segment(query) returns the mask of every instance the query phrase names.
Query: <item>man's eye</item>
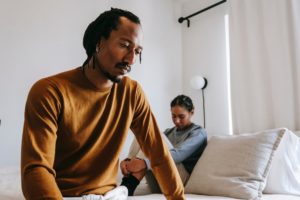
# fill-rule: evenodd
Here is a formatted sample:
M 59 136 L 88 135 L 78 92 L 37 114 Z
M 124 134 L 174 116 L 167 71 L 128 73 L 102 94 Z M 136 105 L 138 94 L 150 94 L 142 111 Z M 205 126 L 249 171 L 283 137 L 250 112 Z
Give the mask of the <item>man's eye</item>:
M 130 47 L 129 46 L 129 44 L 127 43 L 121 43 L 120 46 L 126 48 Z

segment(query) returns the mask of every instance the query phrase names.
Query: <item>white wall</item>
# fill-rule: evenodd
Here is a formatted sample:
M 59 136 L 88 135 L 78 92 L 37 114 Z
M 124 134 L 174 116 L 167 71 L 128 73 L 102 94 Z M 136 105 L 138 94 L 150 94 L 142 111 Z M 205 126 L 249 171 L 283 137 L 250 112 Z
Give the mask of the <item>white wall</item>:
M 208 81 L 208 85 L 205 91 L 206 125 L 209 136 L 225 134 L 229 134 L 230 130 L 229 119 L 227 80 L 226 57 L 225 22 L 224 17 L 227 11 L 227 3 L 220 5 L 200 14 L 190 18 L 190 27 L 188 28 L 185 20 L 182 24 L 183 61 L 183 91 L 192 97 L 194 101 L 196 109 L 194 121 L 203 125 L 202 108 L 202 103 L 201 90 L 197 91 L 192 89 L 190 85 L 190 79 L 195 75 L 200 75 L 206 77 Z M 190 15 L 219 1 L 220 0 L 207 0 L 197 1 L 192 0 L 188 1 L 184 1 L 182 8 L 182 16 L 185 17 Z
M 86 58 L 82 43 L 82 37 L 87 25 L 103 11 L 115 7 L 127 9 L 137 14 L 141 19 L 144 32 L 144 42 L 143 63 L 135 66 L 130 76 L 141 83 L 147 95 L 162 130 L 172 125 L 169 112 L 169 102 L 176 95 L 182 92 L 181 59 L 181 25 L 177 23 L 177 17 L 173 14 L 179 11 L 171 0 L 112 0 L 108 1 L 90 0 L 86 1 L 78 0 L 66 0 L 62 1 L 56 0 L 47 1 L 35 0 L 20 1 L 14 0 L 1 0 L 0 13 L 0 56 L 1 60 L 0 71 L 0 117 L 1 121 L 0 130 L 0 165 L 14 165 L 19 163 L 22 131 L 24 106 L 27 94 L 32 84 L 37 80 L 43 77 L 79 66 Z M 129 146 L 131 135 L 121 156 L 124 157 Z

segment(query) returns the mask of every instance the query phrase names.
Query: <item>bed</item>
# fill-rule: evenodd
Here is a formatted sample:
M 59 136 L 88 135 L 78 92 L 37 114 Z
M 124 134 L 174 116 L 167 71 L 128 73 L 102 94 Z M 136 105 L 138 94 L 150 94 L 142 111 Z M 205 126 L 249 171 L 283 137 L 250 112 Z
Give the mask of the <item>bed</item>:
M 235 198 L 226 197 L 218 196 L 197 195 L 195 195 L 197 194 L 187 194 L 186 196 L 187 200 L 234 200 Z M 275 194 L 264 194 L 262 198 L 262 200 L 299 200 L 300 198 L 300 196 L 289 195 Z M 148 194 L 150 195 L 136 196 L 132 197 L 128 197 L 128 200 L 165 200 L 164 196 L 160 194 Z
M 200 200 L 204 199 L 211 200 L 250 199 L 275 200 L 300 200 L 300 141 L 299 132 L 291 131 L 285 128 L 278 128 L 257 132 L 231 136 L 214 136 L 210 138 L 207 146 L 201 157 L 197 163 L 188 181 L 185 186 L 185 191 L 187 200 Z M 16 166 L 12 167 L 0 167 L 0 200 L 19 200 L 24 199 L 21 192 L 19 167 Z M 134 196 L 128 198 L 128 200 L 162 200 L 166 198 L 161 194 L 151 194 L 146 182 L 142 181 Z M 71 198 L 77 200 L 82 198 Z

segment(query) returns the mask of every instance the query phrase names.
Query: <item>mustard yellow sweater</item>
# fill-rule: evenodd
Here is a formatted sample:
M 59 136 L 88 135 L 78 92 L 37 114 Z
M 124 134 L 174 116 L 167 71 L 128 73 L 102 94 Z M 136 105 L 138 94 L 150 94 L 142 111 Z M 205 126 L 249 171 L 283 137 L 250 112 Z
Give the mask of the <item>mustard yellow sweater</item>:
M 133 131 L 142 149 L 151 162 L 151 166 L 156 177 L 160 184 L 161 188 L 167 199 L 178 200 L 184 199 L 184 193 L 181 181 L 173 161 L 168 150 L 161 139 L 160 132 L 147 100 L 140 86 L 137 82 L 125 76 L 120 83 L 106 90 L 97 90 L 84 75 L 79 67 L 38 81 L 32 87 L 29 93 L 26 105 L 22 144 L 21 164 L 23 193 L 26 198 L 31 200 L 40 199 L 62 199 L 63 197 L 78 196 L 85 194 L 103 194 L 117 186 L 116 180 L 119 164 L 119 156 L 125 141 L 129 128 Z

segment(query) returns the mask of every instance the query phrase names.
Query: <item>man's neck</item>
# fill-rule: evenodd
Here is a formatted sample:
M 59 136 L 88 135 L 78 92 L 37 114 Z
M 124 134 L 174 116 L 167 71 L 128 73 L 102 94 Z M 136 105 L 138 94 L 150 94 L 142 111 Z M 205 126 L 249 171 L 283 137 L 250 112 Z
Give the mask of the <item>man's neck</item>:
M 89 65 L 87 63 L 84 67 L 83 65 L 83 70 L 85 75 L 90 82 L 97 88 L 101 90 L 107 89 L 111 87 L 112 87 L 113 83 L 112 81 L 106 78 L 103 74 L 97 67 L 93 68 L 93 66 L 90 62 Z

